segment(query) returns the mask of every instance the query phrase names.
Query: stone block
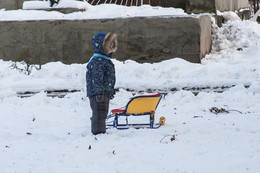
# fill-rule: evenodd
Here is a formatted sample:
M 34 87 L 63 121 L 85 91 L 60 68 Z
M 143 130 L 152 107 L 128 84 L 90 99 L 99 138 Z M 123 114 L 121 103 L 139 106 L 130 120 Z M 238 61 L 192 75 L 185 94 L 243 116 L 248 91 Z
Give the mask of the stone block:
M 42 64 L 55 61 L 60 61 L 67 64 L 74 63 L 83 63 L 87 62 L 93 53 L 91 45 L 91 39 L 93 35 L 99 32 L 106 32 L 115 31 L 118 35 L 119 49 L 114 55 L 115 58 L 121 61 L 130 59 L 139 62 L 157 62 L 177 57 L 182 58 L 188 61 L 198 63 L 206 54 L 210 52 L 211 44 L 211 22 L 210 17 L 206 16 L 198 17 L 194 16 L 178 17 L 170 16 L 162 17 L 143 17 L 120 19 L 84 20 L 78 20 L 74 21 L 70 20 L 50 21 L 1 21 L 0 24 L 0 55 L 0 59 L 18 61 L 24 60 L 31 63 Z

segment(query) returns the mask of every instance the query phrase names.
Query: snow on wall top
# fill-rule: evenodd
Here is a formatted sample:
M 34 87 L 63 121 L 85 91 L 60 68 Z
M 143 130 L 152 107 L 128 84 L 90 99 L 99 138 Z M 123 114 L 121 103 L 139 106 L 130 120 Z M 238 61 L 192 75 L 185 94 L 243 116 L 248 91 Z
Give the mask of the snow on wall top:
M 73 20 L 96 19 L 121 18 L 139 17 L 160 16 L 187 16 L 183 9 L 173 8 L 153 7 L 149 5 L 145 5 L 133 7 L 134 6 L 130 7 L 112 4 L 104 4 L 93 6 L 86 2 L 82 2 L 69 0 L 63 0 L 57 5 L 51 8 L 71 8 L 86 9 L 85 11 L 69 13 L 70 14 L 64 14 L 57 11 L 44 11 L 43 9 L 49 8 L 49 1 L 25 1 L 23 5 L 23 10 L 12 10 L 8 11 L 4 10 L 5 9 L 0 10 L 0 21 L 5 21 L 28 20 Z

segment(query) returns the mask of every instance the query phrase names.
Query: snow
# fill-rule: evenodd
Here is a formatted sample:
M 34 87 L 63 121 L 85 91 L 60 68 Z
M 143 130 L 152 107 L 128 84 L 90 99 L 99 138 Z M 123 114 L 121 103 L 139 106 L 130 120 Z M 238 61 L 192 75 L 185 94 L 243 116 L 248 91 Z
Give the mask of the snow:
M 50 7 L 50 2 L 48 1 L 24 1 L 23 5 L 23 9 L 27 10 L 38 9 L 58 8 L 70 8 L 87 9 L 91 7 L 91 5 L 89 3 L 85 2 L 70 0 L 62 0 L 57 4 L 55 3 L 53 7 Z
M 102 4 L 95 6 L 90 5 L 86 2 L 83 2 L 71 0 L 61 0 L 59 4 L 52 8 L 64 8 L 68 7 L 82 9 L 87 9 L 82 12 L 76 12 L 68 14 L 64 14 L 56 11 L 50 11 L 36 10 L 39 9 L 47 9 L 50 2 L 44 1 L 25 1 L 23 5 L 23 9 L 17 10 L 9 10 L 11 11 L 0 10 L 0 21 L 35 20 L 70 20 L 97 19 L 122 18 L 138 17 L 165 16 L 163 17 L 172 16 L 187 16 L 183 9 L 171 8 L 153 7 L 149 5 L 144 5 L 139 7 L 135 6 L 131 7 L 123 6 L 112 4 Z
M 225 19 L 224 20 L 228 21 L 229 20 L 235 21 L 233 20 L 242 20 L 240 18 L 235 12 L 231 11 L 221 12 L 217 10 L 217 15 L 221 16 Z
M 167 94 L 162 99 L 155 114 L 157 123 L 161 115 L 166 118 L 166 124 L 158 129 L 132 129 L 124 130 L 108 129 L 106 134 L 94 136 L 90 133 L 90 121 L 91 111 L 85 89 L 85 64 L 77 64 L 65 65 L 59 62 L 53 62 L 43 65 L 40 70 L 32 69 L 31 74 L 27 75 L 11 67 L 15 62 L 0 60 L 0 128 L 0 170 L 4 173 L 27 173 L 31 172 L 48 173 L 122 172 L 181 173 L 247 173 L 258 173 L 260 169 L 260 73 L 260 25 L 253 21 L 240 21 L 236 20 L 225 23 L 222 28 L 213 27 L 213 51 L 203 59 L 202 64 L 194 64 L 178 58 L 152 64 L 148 63 L 140 64 L 130 60 L 122 62 L 112 59 L 115 65 L 117 79 L 116 86 L 119 90 L 110 104 L 110 109 L 118 108 L 124 105 L 133 94 L 141 95 L 147 92 L 136 92 L 150 89 L 167 91 Z M 24 20 L 34 18 L 43 19 L 36 10 L 28 10 L 23 17 L 24 10 L 2 11 L 0 13 L 0 20 Z M 235 86 L 222 92 L 202 91 L 197 94 L 181 88 L 197 86 L 198 87 Z M 48 97 L 44 90 L 61 90 L 59 89 L 79 90 L 80 92 L 71 93 L 62 98 L 56 97 Z M 30 97 L 22 98 L 17 96 L 17 92 L 25 91 L 42 91 Z M 210 111 L 214 107 L 229 111 L 215 114 Z M 61 16 L 70 18 L 57 12 L 51 19 Z M 110 11 L 120 6 L 105 6 Z M 166 10 L 158 6 L 158 11 Z M 174 93 L 170 88 L 178 88 Z M 18 64 L 21 69 L 24 64 Z M 134 92 L 127 91 L 126 89 L 134 90 Z M 147 15 L 151 14 L 147 11 Z

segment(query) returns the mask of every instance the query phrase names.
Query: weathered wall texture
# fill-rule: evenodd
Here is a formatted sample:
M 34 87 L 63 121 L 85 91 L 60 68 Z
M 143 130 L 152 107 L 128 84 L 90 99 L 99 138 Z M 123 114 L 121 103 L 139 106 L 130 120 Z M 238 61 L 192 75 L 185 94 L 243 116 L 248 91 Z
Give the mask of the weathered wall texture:
M 238 10 L 242 8 L 246 8 L 249 7 L 249 1 L 247 0 L 227 0 L 229 1 L 225 0 L 216 0 L 216 9 L 223 12 L 224 11 L 233 11 Z
M 23 2 L 26 1 L 24 0 L 1 0 L 0 3 L 0 9 L 5 8 L 3 9 L 10 10 L 22 9 Z M 27 1 L 31 1 L 32 0 L 25 0 Z
M 171 7 L 180 8 L 185 9 L 186 7 L 186 0 L 146 0 L 142 1 L 146 4 L 150 4 L 149 3 L 153 6 Z
M 242 8 L 246 8 L 249 7 L 249 3 L 248 0 L 186 0 L 187 4 L 186 5 L 186 11 L 190 13 L 194 13 L 211 12 L 216 12 L 216 10 L 223 11 L 233 11 L 238 10 Z
M 215 6 L 215 0 L 186 0 L 186 11 L 189 13 L 199 13 L 210 12 L 214 13 L 216 11 Z
M 116 31 L 118 35 L 119 48 L 114 57 L 120 61 L 131 59 L 140 62 L 157 62 L 175 57 L 179 57 L 189 61 L 199 63 L 206 53 L 210 53 L 211 43 L 211 23 L 209 17 L 204 16 L 199 18 L 193 17 L 167 17 L 161 18 L 157 17 L 143 18 L 114 19 L 94 20 L 62 21 L 8 21 L 0 22 L 0 59 L 18 61 L 25 60 L 30 63 L 38 63 L 42 64 L 53 61 L 61 61 L 65 63 L 86 63 L 92 54 L 91 41 L 93 34 L 100 32 Z
M 211 20 L 208 19 L 208 16 L 201 16 L 200 19 L 200 27 L 201 31 L 200 42 L 200 57 L 204 57 L 205 55 L 206 54 L 210 52 L 211 50 L 212 37 L 211 32 L 208 31 L 211 31 Z
M 0 9 L 4 9 L 9 10 L 18 9 L 18 6 L 21 6 L 19 4 L 20 0 L 1 0 L 0 3 Z

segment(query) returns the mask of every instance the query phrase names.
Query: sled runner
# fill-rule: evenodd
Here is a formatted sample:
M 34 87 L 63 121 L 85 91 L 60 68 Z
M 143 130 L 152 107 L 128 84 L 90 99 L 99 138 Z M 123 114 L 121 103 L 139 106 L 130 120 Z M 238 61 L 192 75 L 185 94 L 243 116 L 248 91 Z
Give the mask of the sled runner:
M 154 125 L 154 121 L 155 111 L 161 99 L 161 95 L 159 92 L 158 94 L 148 95 L 144 95 L 132 97 L 128 102 L 125 107 L 111 110 L 111 114 L 109 115 L 108 116 L 108 120 L 112 118 L 113 120 L 109 123 L 107 123 L 107 126 L 114 127 L 118 129 L 123 129 L 131 127 L 138 128 L 148 127 L 149 128 L 159 128 L 161 125 L 161 123 Z M 128 120 L 132 117 L 138 117 L 138 122 L 133 123 Z M 146 123 L 139 123 L 141 118 L 142 117 L 146 116 Z M 123 118 L 123 122 L 119 120 Z

